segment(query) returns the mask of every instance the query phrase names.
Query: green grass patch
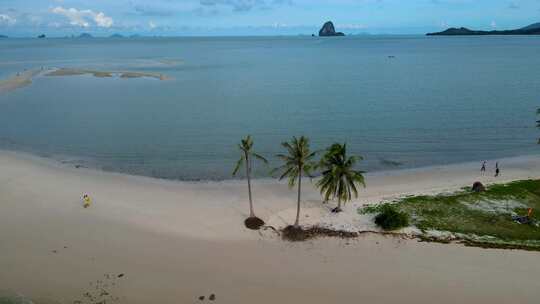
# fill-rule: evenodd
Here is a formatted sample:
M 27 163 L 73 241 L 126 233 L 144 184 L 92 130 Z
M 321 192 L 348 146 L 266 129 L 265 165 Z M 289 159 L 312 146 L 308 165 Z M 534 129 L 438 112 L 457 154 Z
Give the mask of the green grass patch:
M 446 231 L 461 235 L 466 239 L 471 240 L 481 239 L 483 244 L 491 242 L 498 245 L 521 245 L 529 247 L 537 247 L 540 251 L 540 229 L 539 225 L 540 219 L 540 180 L 523 180 L 504 184 L 493 185 L 487 188 L 487 191 L 480 193 L 474 193 L 467 189 L 463 189 L 455 193 L 432 196 L 415 196 L 403 198 L 391 206 L 398 212 L 403 212 L 411 218 L 410 223 L 423 231 L 431 230 Z M 528 208 L 533 208 L 532 224 L 519 224 L 512 219 L 512 215 L 526 215 Z M 366 213 L 381 213 L 389 203 L 377 206 L 364 208 L 359 212 Z

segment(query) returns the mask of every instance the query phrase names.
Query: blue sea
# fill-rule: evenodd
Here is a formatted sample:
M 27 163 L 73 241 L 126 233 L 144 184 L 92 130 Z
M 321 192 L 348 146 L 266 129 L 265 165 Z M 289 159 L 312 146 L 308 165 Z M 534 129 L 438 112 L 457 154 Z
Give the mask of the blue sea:
M 295 37 L 148 38 L 124 39 L 0 39 L 0 78 L 7 78 L 25 69 L 80 68 L 107 71 L 133 71 L 159 73 L 168 76 L 171 80 L 103 78 L 90 76 L 36 77 L 31 85 L 0 95 L 0 149 L 18 150 L 53 158 L 70 164 L 126 173 L 181 180 L 219 180 L 231 178 L 231 172 L 240 154 L 237 144 L 243 136 L 251 134 L 255 142 L 255 150 L 272 161 L 269 167 L 257 166 L 256 175 L 263 178 L 276 163 L 275 154 L 281 152 L 280 143 L 295 135 L 309 136 L 313 150 L 322 149 L 334 142 L 347 142 L 350 153 L 364 156 L 359 168 L 369 171 L 419 167 L 539 153 L 535 112 L 540 103 L 540 37 L 526 36 L 448 37 L 398 36 L 358 36 L 338 38 Z

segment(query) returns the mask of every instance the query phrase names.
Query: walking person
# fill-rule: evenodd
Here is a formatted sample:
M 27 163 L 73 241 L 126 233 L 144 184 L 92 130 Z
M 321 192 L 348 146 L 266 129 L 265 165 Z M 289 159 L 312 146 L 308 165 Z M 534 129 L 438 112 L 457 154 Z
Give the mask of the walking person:
M 481 168 L 481 173 L 484 174 L 486 170 L 486 163 L 488 162 L 484 161 L 483 162 Z
M 500 173 L 500 168 L 499 170 L 498 161 L 496 164 L 495 177 L 498 177 Z

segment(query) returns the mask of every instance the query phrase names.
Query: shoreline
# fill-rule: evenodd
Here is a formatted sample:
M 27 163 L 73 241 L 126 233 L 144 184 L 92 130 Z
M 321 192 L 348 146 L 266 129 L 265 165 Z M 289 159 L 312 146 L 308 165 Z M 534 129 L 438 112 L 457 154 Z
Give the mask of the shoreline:
M 359 197 L 344 206 L 344 212 L 337 215 L 329 212 L 335 203 L 322 204 L 322 198 L 310 179 L 303 182 L 302 223 L 306 226 L 318 225 L 330 229 L 356 232 L 381 230 L 375 226 L 370 216 L 359 216 L 356 210 L 365 206 L 389 202 L 409 196 L 451 193 L 471 185 L 478 180 L 485 185 L 506 183 L 517 180 L 540 178 L 540 155 L 529 155 L 488 161 L 488 164 L 498 161 L 502 169 L 502 176 L 495 178 L 489 170 L 485 175 L 480 174 L 479 163 L 471 162 L 448 165 L 375 172 L 366 174 L 366 188 L 359 190 Z M 201 197 L 205 204 L 198 205 L 178 199 L 176 206 L 167 201 L 167 207 L 179 213 L 181 208 L 200 209 L 214 205 L 216 200 L 221 199 L 231 204 L 214 209 L 228 213 L 232 217 L 225 222 L 235 221 L 234 232 L 222 222 L 222 230 L 230 230 L 227 239 L 245 239 L 249 234 L 244 234 L 242 222 L 247 213 L 245 206 L 247 202 L 246 183 L 244 179 L 183 181 L 106 171 L 94 168 L 78 167 L 49 158 L 45 158 L 28 153 L 0 150 L 0 163 L 22 166 L 34 173 L 51 176 L 70 176 L 81 181 L 80 187 L 87 183 L 89 190 L 80 189 L 80 193 L 71 195 L 75 202 L 85 193 L 89 193 L 92 197 L 101 196 L 102 180 L 107 180 L 113 188 L 116 183 L 124 185 L 132 190 L 134 196 L 139 193 L 156 191 L 157 198 L 163 190 L 175 190 L 167 194 L 166 200 L 174 200 L 174 196 Z M 255 207 L 267 224 L 279 229 L 294 221 L 295 210 L 295 191 L 288 188 L 286 182 L 271 178 L 253 178 Z M 133 223 L 147 225 L 152 228 L 161 227 L 162 231 L 175 233 L 187 231 L 189 236 L 215 239 L 223 238 L 223 235 L 199 234 L 192 230 L 192 226 L 176 227 L 173 223 L 141 222 L 137 218 Z M 0 180 L 8 178 L 9 173 L 0 173 Z M 121 200 L 124 208 L 128 207 L 127 198 Z M 150 206 L 137 205 L 144 211 Z M 203 197 L 200 192 L 208 192 Z M 162 214 L 167 215 L 165 209 Z M 92 187 L 98 190 L 91 191 Z
M 121 170 L 104 168 L 97 162 L 74 155 L 49 153 L 42 153 L 38 151 L 33 151 L 18 148 L 14 145 L 13 147 L 6 146 L 0 148 L 0 154 L 7 154 L 32 161 L 45 162 L 64 168 L 71 168 L 131 176 L 141 177 L 159 180 L 183 183 L 215 183 L 238 182 L 244 181 L 243 177 L 220 178 L 197 177 L 191 178 L 171 178 L 155 176 L 126 172 Z M 540 152 L 487 159 L 483 159 L 458 162 L 453 162 L 442 164 L 436 164 L 413 167 L 392 168 L 367 171 L 365 175 L 369 177 L 378 177 L 391 176 L 420 173 L 427 171 L 439 171 L 448 168 L 467 167 L 467 169 L 475 169 L 479 172 L 483 161 L 487 161 L 487 177 L 494 171 L 494 165 L 497 161 L 503 165 L 508 162 L 535 160 L 540 157 Z M 269 176 L 252 176 L 252 179 L 260 182 L 276 182 L 277 178 Z M 504 182 L 504 175 L 499 179 Z M 319 178 L 316 175 L 314 179 Z M 512 180 L 506 180 L 507 182 Z
M 366 177 L 366 184 L 368 188 L 364 188 L 359 191 L 359 198 L 361 198 L 363 190 L 369 189 L 369 178 L 375 178 L 378 185 L 382 178 L 431 174 L 439 172 L 456 173 L 462 170 L 468 174 L 463 178 L 469 178 L 476 175 L 480 179 L 486 180 L 488 185 L 491 183 L 505 183 L 521 179 L 540 178 L 540 171 L 537 175 L 532 168 L 526 168 L 532 161 L 534 166 L 540 166 L 540 153 L 538 154 L 529 154 L 491 159 L 486 159 L 488 166 L 485 174 L 480 174 L 480 168 L 483 160 L 424 166 L 409 168 L 370 171 L 364 174 Z M 122 176 L 126 178 L 143 179 L 150 181 L 167 183 L 190 184 L 194 185 L 199 184 L 230 184 L 234 185 L 246 183 L 245 178 L 239 177 L 224 179 L 173 179 L 143 175 L 126 173 L 125 172 L 103 169 L 96 166 L 90 166 L 80 165 L 75 161 L 41 155 L 32 152 L 4 149 L 0 147 L 0 157 L 8 157 L 19 161 L 23 161 L 61 170 L 66 170 L 83 173 L 89 173 Z M 280 181 L 274 177 L 252 177 L 252 181 L 262 184 L 281 184 L 286 185 L 286 182 Z M 489 165 L 494 165 L 497 161 L 500 165 L 502 174 L 497 178 L 494 177 L 494 171 Z M 458 190 L 462 187 L 450 186 L 443 192 Z M 421 194 L 437 194 L 436 192 L 430 191 Z M 510 173 L 505 175 L 506 169 L 509 169 Z M 517 174 L 516 169 L 523 174 Z M 317 175 L 313 180 L 318 179 Z M 305 183 L 312 184 L 312 182 L 306 182 Z M 407 191 L 404 195 L 409 195 Z

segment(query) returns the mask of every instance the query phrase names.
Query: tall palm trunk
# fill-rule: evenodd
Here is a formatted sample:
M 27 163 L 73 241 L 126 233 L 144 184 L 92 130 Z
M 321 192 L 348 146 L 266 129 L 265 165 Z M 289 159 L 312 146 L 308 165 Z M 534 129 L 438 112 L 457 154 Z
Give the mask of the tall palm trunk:
M 248 184 L 248 191 L 250 210 L 250 216 L 248 217 L 255 217 L 253 208 L 252 195 L 250 177 L 251 169 L 249 156 L 247 152 L 245 153 L 246 165 L 246 173 Z
M 338 203 L 337 210 L 341 210 L 341 197 L 338 198 Z
M 300 165 L 299 170 L 299 176 L 298 187 L 297 206 L 297 210 L 295 223 L 294 227 L 299 227 L 300 210 L 301 194 L 302 175 L 302 168 Z

